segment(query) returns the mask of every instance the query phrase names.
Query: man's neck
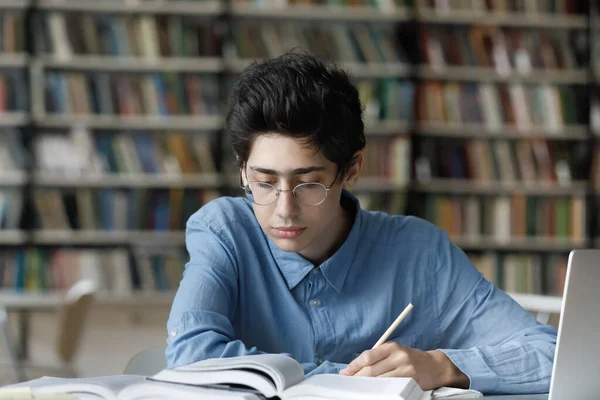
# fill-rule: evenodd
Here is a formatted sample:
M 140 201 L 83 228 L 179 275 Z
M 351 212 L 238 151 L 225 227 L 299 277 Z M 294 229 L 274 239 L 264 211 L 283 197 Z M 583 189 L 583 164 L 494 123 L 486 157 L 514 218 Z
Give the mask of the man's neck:
M 333 235 L 328 236 L 333 239 L 331 242 L 327 243 L 329 241 L 321 241 L 325 244 L 324 248 L 316 248 L 312 250 L 319 255 L 305 254 L 300 254 L 305 258 L 317 266 L 321 264 L 334 255 L 337 250 L 342 246 L 351 230 L 357 211 L 356 207 L 352 201 L 344 196 L 342 196 L 340 203 L 340 207 L 338 211 L 338 215 L 332 225 Z M 315 240 L 319 241 L 320 237 Z

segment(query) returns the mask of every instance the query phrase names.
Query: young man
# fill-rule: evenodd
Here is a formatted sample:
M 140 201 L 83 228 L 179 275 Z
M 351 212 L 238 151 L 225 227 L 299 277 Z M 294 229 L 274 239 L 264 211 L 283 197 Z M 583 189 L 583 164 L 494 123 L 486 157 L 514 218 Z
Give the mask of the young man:
M 330 373 L 365 376 L 413 376 L 424 390 L 443 386 L 470 387 L 487 393 L 504 392 L 548 392 L 557 331 L 541 324 L 503 292 L 484 279 L 461 250 L 451 243 L 444 231 L 421 219 L 361 210 L 359 202 L 348 191 L 359 181 L 365 137 L 358 94 L 343 71 L 326 65 L 310 55 L 290 54 L 251 67 L 243 73 L 232 95 L 226 126 L 240 167 L 241 181 L 248 198 L 220 198 L 202 207 L 187 223 L 186 240 L 190 257 L 168 320 L 167 360 L 170 367 L 209 358 L 284 352 L 302 363 L 307 374 Z M 369 350 L 409 302 L 415 307 L 383 346 Z

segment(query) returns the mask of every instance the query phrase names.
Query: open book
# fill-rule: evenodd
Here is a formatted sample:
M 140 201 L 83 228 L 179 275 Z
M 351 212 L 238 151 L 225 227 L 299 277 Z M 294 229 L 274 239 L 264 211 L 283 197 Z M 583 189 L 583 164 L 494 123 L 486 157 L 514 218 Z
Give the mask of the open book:
M 297 361 L 290 357 L 277 354 L 257 355 L 206 360 L 171 369 L 166 369 L 151 377 L 151 380 L 163 382 L 180 383 L 190 385 L 237 388 L 251 388 L 263 397 L 296 400 L 306 399 L 357 400 L 367 399 L 380 400 L 422 400 L 434 398 L 464 398 L 481 397 L 481 393 L 470 390 L 448 389 L 424 392 L 412 378 L 386 378 L 352 377 L 335 374 L 327 374 L 315 375 L 305 379 L 303 369 Z
M 205 360 L 188 365 L 162 371 L 150 377 L 131 375 L 123 375 L 76 379 L 52 378 L 47 377 L 11 386 L 6 390 L 28 387 L 34 395 L 47 394 L 74 393 L 80 399 L 130 400 L 149 399 L 162 400 L 187 398 L 224 400 L 257 400 L 262 399 L 299 400 L 315 399 L 330 400 L 422 400 L 444 398 L 464 398 L 482 397 L 477 391 L 446 388 L 424 392 L 412 378 L 384 378 L 352 377 L 335 374 L 322 374 L 305 378 L 303 369 L 297 361 L 290 357 L 277 354 L 265 354 L 248 356 Z M 0 389 L 0 399 L 4 390 Z
M 114 375 L 91 378 L 65 378 L 45 377 L 21 383 L 0 388 L 0 399 L 31 400 L 38 399 L 85 400 L 89 399 L 100 400 L 168 400 L 192 398 L 196 399 L 225 400 L 261 400 L 260 396 L 252 392 L 243 390 L 233 391 L 207 387 L 200 387 L 152 381 L 143 376 L 131 375 Z

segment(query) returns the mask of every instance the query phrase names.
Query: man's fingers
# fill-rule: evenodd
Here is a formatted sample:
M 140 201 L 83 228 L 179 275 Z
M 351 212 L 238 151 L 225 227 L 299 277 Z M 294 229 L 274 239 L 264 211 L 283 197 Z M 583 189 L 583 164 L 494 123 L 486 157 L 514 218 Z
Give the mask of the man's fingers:
M 344 370 L 339 372 L 343 375 L 353 375 L 357 372 L 363 368 L 377 363 L 389 355 L 389 348 L 381 346 L 380 348 L 365 351 L 359 356 L 350 363 Z
M 387 357 L 382 360 L 376 363 L 362 368 L 357 372 L 353 375 L 356 376 L 375 377 L 380 376 L 386 373 L 393 371 L 398 366 L 394 362 L 393 357 Z
M 402 377 L 415 378 L 416 374 L 416 370 L 412 364 L 396 366 L 395 364 L 395 368 L 387 371 L 384 373 L 377 376 L 381 377 Z

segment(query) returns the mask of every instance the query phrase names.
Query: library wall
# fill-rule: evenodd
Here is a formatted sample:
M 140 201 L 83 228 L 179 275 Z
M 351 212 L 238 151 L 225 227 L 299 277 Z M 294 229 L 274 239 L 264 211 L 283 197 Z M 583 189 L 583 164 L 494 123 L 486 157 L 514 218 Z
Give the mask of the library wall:
M 200 206 L 222 195 L 243 196 L 235 164 L 222 128 L 228 95 L 240 72 L 253 61 L 277 56 L 291 49 L 308 50 L 346 69 L 361 95 L 367 140 L 363 175 L 355 193 L 365 209 L 420 216 L 443 228 L 488 279 L 511 294 L 538 295 L 554 300 L 562 295 L 568 252 L 574 248 L 593 247 L 600 241 L 600 141 L 600 104 L 597 81 L 600 36 L 596 2 L 569 0 L 380 0 L 328 1 L 307 0 L 0 0 L 0 298 L 16 293 L 48 296 L 61 295 L 82 278 L 98 284 L 96 303 L 77 363 L 86 376 L 121 372 L 110 369 L 140 346 L 164 343 L 166 315 L 188 257 L 185 251 L 185 222 Z M 49 315 L 34 316 L 32 347 L 46 355 L 50 340 L 40 333 L 54 322 Z M 105 332 L 120 345 L 101 362 L 96 359 L 98 348 L 105 348 Z M 155 316 L 145 310 L 140 324 L 129 321 L 141 304 L 155 308 Z M 105 322 L 119 321 L 106 332 Z

